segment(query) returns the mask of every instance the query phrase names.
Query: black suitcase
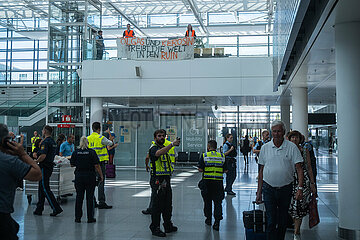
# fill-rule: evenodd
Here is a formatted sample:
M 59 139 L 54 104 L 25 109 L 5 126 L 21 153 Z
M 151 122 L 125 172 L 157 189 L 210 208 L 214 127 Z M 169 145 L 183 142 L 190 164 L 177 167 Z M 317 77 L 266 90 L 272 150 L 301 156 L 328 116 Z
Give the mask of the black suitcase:
M 253 201 L 253 210 L 249 211 L 244 211 L 243 214 L 243 220 L 245 229 L 246 239 L 249 240 L 256 239 L 260 240 L 264 240 L 266 239 L 266 235 L 265 231 L 266 223 L 265 211 L 259 209 L 255 209 L 255 201 Z

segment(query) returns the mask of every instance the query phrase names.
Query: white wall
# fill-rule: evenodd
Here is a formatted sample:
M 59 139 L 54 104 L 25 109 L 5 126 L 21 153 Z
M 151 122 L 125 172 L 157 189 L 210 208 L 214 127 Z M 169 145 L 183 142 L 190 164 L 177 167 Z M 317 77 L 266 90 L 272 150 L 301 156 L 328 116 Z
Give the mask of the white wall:
M 98 60 L 84 61 L 82 71 L 82 97 L 122 97 L 127 96 L 131 97 L 168 96 L 246 96 L 275 95 L 272 91 L 272 66 L 270 57 L 243 57 L 239 58 L 203 58 L 191 60 L 162 62 L 158 61 L 109 60 Z M 141 66 L 142 78 L 136 77 L 135 70 L 135 66 Z

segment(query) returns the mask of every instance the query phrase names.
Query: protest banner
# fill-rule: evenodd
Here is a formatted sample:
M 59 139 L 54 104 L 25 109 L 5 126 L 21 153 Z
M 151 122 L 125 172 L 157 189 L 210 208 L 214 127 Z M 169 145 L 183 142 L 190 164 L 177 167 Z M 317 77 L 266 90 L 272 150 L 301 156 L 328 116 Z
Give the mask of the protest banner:
M 117 54 L 118 58 L 124 58 L 134 60 L 153 60 L 162 61 L 177 60 L 194 59 L 194 38 L 187 37 L 169 40 L 153 40 L 146 38 L 138 38 L 117 38 L 117 47 L 118 49 Z

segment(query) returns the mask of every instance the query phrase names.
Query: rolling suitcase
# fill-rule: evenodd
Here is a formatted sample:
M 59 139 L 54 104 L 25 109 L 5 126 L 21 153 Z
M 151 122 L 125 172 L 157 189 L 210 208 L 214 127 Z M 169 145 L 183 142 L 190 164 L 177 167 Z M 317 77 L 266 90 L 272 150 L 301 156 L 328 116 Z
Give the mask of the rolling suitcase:
M 243 219 L 245 230 L 246 240 L 266 240 L 266 235 L 265 230 L 266 222 L 265 211 L 259 209 L 255 209 L 255 201 L 253 201 L 253 210 L 249 211 L 244 211 L 243 214 Z
M 115 178 L 116 176 L 116 170 L 115 172 L 116 168 L 115 165 L 111 164 L 107 164 L 105 167 L 107 168 L 105 170 L 106 178 Z

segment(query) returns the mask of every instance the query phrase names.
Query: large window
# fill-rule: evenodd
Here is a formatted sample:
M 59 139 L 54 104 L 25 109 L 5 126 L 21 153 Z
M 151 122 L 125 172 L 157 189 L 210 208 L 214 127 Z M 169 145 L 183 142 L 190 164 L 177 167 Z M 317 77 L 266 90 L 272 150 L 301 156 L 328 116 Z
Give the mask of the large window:
M 36 40 L 25 37 L 19 33 L 2 27 L 0 30 L 0 84 L 46 84 L 46 78 L 43 77 L 44 72 L 46 76 L 47 62 L 47 40 Z M 41 21 L 27 20 L 23 23 L 30 27 L 39 26 L 45 22 Z

